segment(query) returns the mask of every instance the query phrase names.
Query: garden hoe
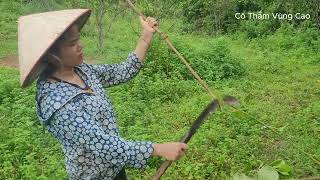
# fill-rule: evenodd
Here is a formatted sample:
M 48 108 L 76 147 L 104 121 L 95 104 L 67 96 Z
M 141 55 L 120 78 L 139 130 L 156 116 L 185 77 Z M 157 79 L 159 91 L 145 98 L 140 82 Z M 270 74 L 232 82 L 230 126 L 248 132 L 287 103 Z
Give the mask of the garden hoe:
M 239 104 L 239 101 L 235 98 L 231 96 L 226 96 L 222 99 L 214 95 L 214 94 L 210 89 L 206 82 L 201 79 L 199 75 L 195 72 L 185 59 L 172 44 L 169 38 L 165 33 L 161 32 L 159 28 L 158 27 L 154 27 L 155 31 L 159 33 L 167 44 L 170 49 L 176 54 L 183 64 L 187 67 L 189 71 L 195 78 L 198 82 L 208 93 L 213 99 L 212 101 L 202 112 L 192 125 L 188 132 L 184 135 L 180 142 L 184 143 L 188 143 L 188 142 L 196 132 L 203 122 L 208 118 L 210 114 L 214 113 L 217 109 L 222 107 L 224 104 L 229 105 L 235 108 L 234 106 Z M 172 161 L 165 161 L 160 167 L 157 171 L 155 176 L 151 177 L 154 180 L 160 179 L 160 178 L 164 173 L 168 167 L 172 164 Z M 136 8 L 130 0 L 126 0 L 129 5 L 138 15 L 143 17 L 145 20 L 146 18 L 140 10 Z
M 201 113 L 196 120 L 195 120 L 190 128 L 181 139 L 180 142 L 184 143 L 188 143 L 189 141 L 196 132 L 203 122 L 220 107 L 219 103 L 217 99 L 215 99 L 209 104 L 207 106 Z M 160 167 L 152 178 L 154 180 L 158 180 L 165 172 L 167 168 L 171 165 L 173 161 L 165 161 Z M 233 97 L 231 96 L 226 96 L 223 98 L 224 104 L 232 106 L 238 105 L 239 103 L 239 101 Z

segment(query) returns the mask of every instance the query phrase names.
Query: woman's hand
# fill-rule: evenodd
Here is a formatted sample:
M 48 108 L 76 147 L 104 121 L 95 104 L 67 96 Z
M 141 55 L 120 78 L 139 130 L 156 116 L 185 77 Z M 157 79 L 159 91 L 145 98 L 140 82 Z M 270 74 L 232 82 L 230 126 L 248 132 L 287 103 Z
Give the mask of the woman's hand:
M 142 16 L 138 17 L 140 18 L 140 21 L 143 31 L 142 30 L 143 35 L 144 33 L 149 35 L 153 35 L 153 34 L 155 31 L 155 29 L 153 28 L 158 27 L 158 23 L 155 18 L 151 17 L 148 17 L 144 20 Z
M 154 28 L 159 26 L 158 23 L 155 18 L 149 17 L 148 17 L 144 20 L 142 16 L 139 16 L 142 29 L 142 33 L 137 45 L 135 52 L 139 58 L 142 63 L 144 63 L 144 59 L 149 46 L 151 43 L 155 30 Z
M 152 155 L 155 156 L 159 156 L 163 157 L 168 160 L 171 161 L 175 161 L 179 159 L 184 155 L 187 150 L 188 147 L 187 146 L 185 143 L 173 142 L 169 143 L 159 144 L 154 144 L 154 151 Z

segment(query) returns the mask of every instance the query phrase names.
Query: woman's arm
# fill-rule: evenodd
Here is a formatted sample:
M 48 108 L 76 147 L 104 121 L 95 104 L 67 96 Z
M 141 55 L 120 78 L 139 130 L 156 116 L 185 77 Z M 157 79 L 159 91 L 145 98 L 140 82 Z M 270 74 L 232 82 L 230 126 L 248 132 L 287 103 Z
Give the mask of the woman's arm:
M 146 141 L 128 141 L 116 135 L 109 134 L 100 127 L 101 126 L 92 114 L 88 113 L 88 109 L 83 106 L 76 106 L 80 103 L 77 99 L 73 99 L 63 107 L 56 112 L 51 119 L 50 130 L 64 145 L 71 144 L 70 148 L 79 148 L 83 152 L 90 154 L 91 158 L 99 159 L 100 164 L 106 165 L 121 166 L 126 165 L 137 168 L 144 168 L 147 164 L 147 162 L 154 150 L 152 142 Z M 79 158 L 83 158 L 83 154 L 79 154 L 78 157 L 73 157 L 75 162 L 80 161 Z
M 153 37 L 153 35 L 155 31 L 153 28 L 153 27 L 157 27 L 158 25 L 157 21 L 153 18 L 149 17 L 144 20 L 140 15 L 140 20 L 142 28 L 143 29 L 140 37 L 137 44 L 136 48 L 134 52 L 136 53 L 139 58 L 139 59 L 143 64 L 148 49 Z
M 95 74 L 99 81 L 104 87 L 108 87 L 117 85 L 128 81 L 137 75 L 139 71 L 142 67 L 148 48 L 152 40 L 153 35 L 155 31 L 152 27 L 156 27 L 158 25 L 154 18 L 147 17 L 146 21 L 141 17 L 140 17 L 141 25 L 143 29 L 141 35 L 134 52 L 130 53 L 126 61 L 116 64 L 102 64 L 92 65 L 86 64 L 87 68 L 91 69 L 91 72 Z
M 134 52 L 128 54 L 128 56 L 126 60 L 120 63 L 116 64 L 96 64 L 92 65 L 83 63 L 85 64 L 82 67 L 86 72 L 92 75 L 96 75 L 92 78 L 96 78 L 97 82 L 101 83 L 103 87 L 109 87 L 121 84 L 126 82 L 130 80 L 136 76 L 143 65 L 141 61 Z
M 101 163 L 118 166 L 122 166 L 125 164 L 131 167 L 140 168 L 145 168 L 150 157 L 153 156 L 160 156 L 171 161 L 177 160 L 182 157 L 187 149 L 187 144 L 175 142 L 170 143 L 156 144 L 149 141 L 128 141 L 116 135 L 109 134 L 100 128 L 101 124 L 96 121 L 94 116 L 88 113 L 86 108 L 82 106 L 78 106 L 74 105 L 79 103 L 77 99 L 74 99 L 53 114 L 50 125 L 50 130 L 64 145 L 68 144 L 72 144 L 72 147 L 84 148 L 82 150 L 92 155 L 96 159 L 101 159 Z M 76 158 L 83 158 L 82 154 Z M 76 161 L 80 159 L 73 159 Z

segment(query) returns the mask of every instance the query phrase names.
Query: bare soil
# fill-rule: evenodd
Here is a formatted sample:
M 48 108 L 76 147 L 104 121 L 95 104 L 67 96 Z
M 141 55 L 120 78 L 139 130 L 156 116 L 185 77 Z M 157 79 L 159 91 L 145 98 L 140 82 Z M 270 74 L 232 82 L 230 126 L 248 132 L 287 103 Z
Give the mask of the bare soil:
M 10 55 L 3 58 L 0 58 L 0 67 L 4 67 L 19 68 L 19 63 L 18 56 L 16 55 Z M 94 61 L 90 59 L 89 60 L 87 59 L 84 61 L 89 64 L 95 64 L 95 61 Z
M 10 55 L 5 57 L 0 59 L 0 68 L 1 66 L 4 67 L 18 68 L 19 66 L 18 56 L 16 55 Z

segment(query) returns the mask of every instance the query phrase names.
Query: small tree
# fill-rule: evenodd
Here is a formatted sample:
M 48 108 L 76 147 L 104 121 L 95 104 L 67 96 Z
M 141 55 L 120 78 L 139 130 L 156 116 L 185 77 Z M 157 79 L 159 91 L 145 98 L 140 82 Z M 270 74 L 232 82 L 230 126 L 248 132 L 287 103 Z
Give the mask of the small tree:
M 313 15 L 315 18 L 315 19 L 318 29 L 320 29 L 320 1 L 318 0 L 313 0 Z
M 95 15 L 96 27 L 97 29 L 98 49 L 101 49 L 103 46 L 103 42 L 105 34 L 104 29 L 104 19 L 107 9 L 107 1 L 105 0 L 94 0 L 93 2 L 92 0 Z
M 91 2 L 92 4 L 95 17 L 96 27 L 97 32 L 98 48 L 101 50 L 103 47 L 105 36 L 105 24 L 106 20 L 105 17 L 108 11 L 111 14 L 116 12 L 119 7 L 119 5 L 121 2 L 121 0 L 94 0 Z

